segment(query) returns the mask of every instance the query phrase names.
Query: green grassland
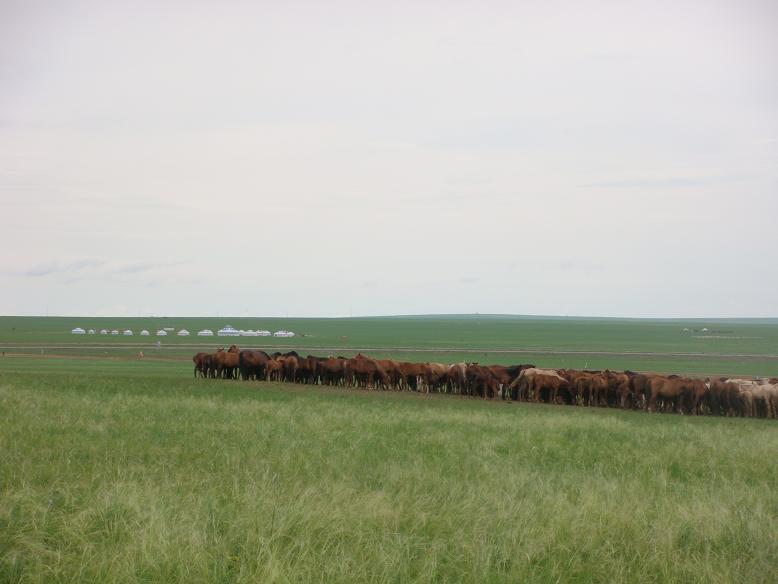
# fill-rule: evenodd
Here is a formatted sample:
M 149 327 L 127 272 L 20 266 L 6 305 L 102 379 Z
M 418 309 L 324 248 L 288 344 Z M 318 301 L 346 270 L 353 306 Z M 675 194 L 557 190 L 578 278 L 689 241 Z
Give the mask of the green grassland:
M 778 375 L 778 319 L 673 320 L 555 318 L 463 315 L 324 319 L 218 318 L 112 318 L 0 317 L 0 349 L 10 353 L 39 353 L 71 356 L 134 357 L 141 350 L 150 357 L 186 360 L 194 352 L 232 343 L 271 350 L 300 349 L 303 353 L 352 355 L 360 349 L 371 355 L 405 360 L 446 362 L 471 361 L 502 364 L 527 362 L 552 367 L 633 370 L 704 375 Z M 299 335 L 290 339 L 251 337 L 139 337 L 138 333 L 143 327 L 153 332 L 163 327 L 185 328 L 192 332 L 205 328 L 216 331 L 227 323 L 243 329 L 293 330 Z M 68 331 L 77 326 L 85 328 L 133 329 L 134 337 L 93 335 L 75 336 Z
M 483 401 L 468 398 L 194 379 L 183 360 L 14 356 L 0 361 L 0 582 L 619 582 L 778 582 L 778 425 L 769 420 L 651 415 L 639 412 Z
M 388 582 L 771 582 L 778 581 L 778 426 L 771 420 L 703 418 L 528 404 L 485 403 L 467 398 L 193 379 L 191 353 L 235 342 L 242 346 L 350 356 L 360 349 L 372 355 L 412 361 L 526 363 L 555 367 L 627 369 L 697 374 L 778 375 L 778 320 L 693 321 L 529 318 L 500 316 L 448 316 L 333 319 L 116 319 L 0 317 L 0 533 L 0 582 Z M 240 328 L 294 329 L 296 338 L 138 337 L 140 328 L 218 329 L 228 323 Z M 136 336 L 72 336 L 73 327 L 134 329 Z
M 278 346 L 289 346 L 303 343 L 311 347 L 355 347 L 359 348 L 398 347 L 464 349 L 507 349 L 516 348 L 550 350 L 681 352 L 757 354 L 778 354 L 778 319 L 686 320 L 550 318 L 510 316 L 447 315 L 443 316 L 284 319 L 274 318 L 95 318 L 37 317 L 0 317 L 0 343 L 29 343 L 72 342 L 75 337 L 69 333 L 73 327 L 132 329 L 137 333 L 143 327 L 153 332 L 164 326 L 186 328 L 192 332 L 205 328 L 216 331 L 227 323 L 243 329 L 293 330 L 301 336 L 291 339 L 247 338 L 252 342 L 268 342 Z M 141 337 L 105 336 L 80 337 L 83 341 L 143 343 Z M 161 340 L 171 345 L 209 340 L 195 337 L 182 338 L 173 336 Z M 707 332 L 683 332 L 684 328 L 696 329 L 709 328 Z M 157 338 L 152 336 L 145 343 L 156 342 Z

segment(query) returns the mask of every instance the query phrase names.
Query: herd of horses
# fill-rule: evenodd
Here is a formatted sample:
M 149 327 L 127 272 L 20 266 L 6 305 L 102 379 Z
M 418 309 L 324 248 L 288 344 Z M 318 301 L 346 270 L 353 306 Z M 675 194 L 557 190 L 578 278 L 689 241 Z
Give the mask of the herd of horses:
M 354 358 L 302 356 L 294 351 L 270 354 L 260 350 L 241 350 L 234 345 L 228 349 L 220 348 L 214 353 L 198 353 L 193 357 L 195 377 L 272 381 L 389 390 L 403 390 L 455 394 L 491 399 L 514 400 L 585 406 L 617 407 L 655 412 L 774 418 L 778 417 L 778 379 L 710 378 L 703 379 L 674 375 L 645 374 L 628 371 L 620 372 L 538 368 L 531 364 L 482 366 L 476 363 L 422 363 L 375 359 L 359 353 Z

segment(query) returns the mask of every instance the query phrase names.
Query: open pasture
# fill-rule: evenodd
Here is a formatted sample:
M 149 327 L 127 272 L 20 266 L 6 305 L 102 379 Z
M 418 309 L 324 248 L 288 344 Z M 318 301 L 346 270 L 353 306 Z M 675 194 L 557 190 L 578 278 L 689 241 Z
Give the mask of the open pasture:
M 181 375 L 180 361 L 144 362 L 145 373 L 130 360 L 92 359 L 65 360 L 13 357 L 0 364 L 0 579 L 5 582 L 93 581 L 97 582 L 420 581 L 774 582 L 778 576 L 778 427 L 770 420 L 645 415 L 627 411 L 484 402 L 467 398 L 193 379 Z
M 160 320 L 0 318 L 0 460 L 0 582 L 283 582 L 446 581 L 469 582 L 773 582 L 778 580 L 778 427 L 773 420 L 645 414 L 623 410 L 497 402 L 465 397 L 193 378 L 192 353 L 232 343 L 284 350 L 308 345 L 313 353 L 337 352 L 349 356 L 364 347 L 375 357 L 417 361 L 533 362 L 541 366 L 628 369 L 705 374 L 777 375 L 776 324 L 770 321 L 714 323 L 717 339 L 682 329 L 711 327 L 710 323 L 483 317 L 411 317 L 394 319 L 316 319 L 265 324 L 267 319 L 184 319 L 168 326 L 291 329 L 302 333 L 293 339 L 167 337 L 158 350 L 155 338 L 73 337 L 66 331 L 75 326 L 161 328 Z
M 413 361 L 457 362 L 462 361 L 503 364 L 530 362 L 540 366 L 558 368 L 635 370 L 682 374 L 778 376 L 778 319 L 671 320 L 553 318 L 506 316 L 448 315 L 441 316 L 385 317 L 325 319 L 234 318 L 112 318 L 0 317 L 0 349 L 10 353 L 132 358 L 142 350 L 147 357 L 188 360 L 196 351 L 212 351 L 217 346 L 235 343 L 244 348 L 262 348 L 270 351 L 294 349 L 319 355 L 336 354 L 351 356 L 361 350 L 376 357 Z M 227 324 L 246 329 L 291 330 L 297 333 L 295 338 L 237 337 L 139 337 L 138 332 L 144 328 L 153 332 L 164 327 L 185 328 L 192 332 L 205 328 L 215 331 Z M 134 337 L 93 335 L 75 336 L 68 332 L 77 325 L 84 328 L 133 329 Z

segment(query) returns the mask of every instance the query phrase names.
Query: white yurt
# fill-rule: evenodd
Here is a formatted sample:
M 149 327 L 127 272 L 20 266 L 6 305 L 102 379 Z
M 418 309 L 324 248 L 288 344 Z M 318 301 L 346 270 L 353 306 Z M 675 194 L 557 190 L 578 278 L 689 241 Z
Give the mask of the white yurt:
M 209 329 L 204 329 L 197 332 L 197 336 L 213 336 L 213 331 Z
M 148 336 L 150 335 L 149 331 L 145 329 L 140 331 L 140 336 Z
M 164 330 L 158 330 L 156 334 L 158 336 L 167 336 L 168 333 Z
M 79 335 L 83 335 L 87 333 L 86 332 L 83 328 L 77 327 L 71 330 L 71 334 Z
M 217 333 L 218 336 L 239 336 L 240 332 L 236 329 L 230 325 L 226 325 L 226 326 L 219 330 Z
M 100 332 L 101 335 L 106 335 L 108 334 L 108 330 L 106 329 L 101 329 Z
M 111 335 L 119 335 L 119 331 L 115 329 L 111 331 Z
M 96 333 L 95 329 L 89 329 L 88 332 L 88 334 L 93 335 Z
M 123 333 L 124 336 L 131 336 L 134 334 L 132 330 L 128 329 L 126 330 L 124 330 Z
M 271 336 L 271 332 L 268 330 L 260 330 L 256 331 L 257 336 L 268 337 L 266 336 Z
M 177 335 L 180 336 L 188 336 L 190 335 L 189 331 L 185 329 L 182 329 L 178 331 Z
M 273 336 L 283 338 L 287 338 L 294 337 L 295 333 L 285 330 L 279 330 L 274 333 Z

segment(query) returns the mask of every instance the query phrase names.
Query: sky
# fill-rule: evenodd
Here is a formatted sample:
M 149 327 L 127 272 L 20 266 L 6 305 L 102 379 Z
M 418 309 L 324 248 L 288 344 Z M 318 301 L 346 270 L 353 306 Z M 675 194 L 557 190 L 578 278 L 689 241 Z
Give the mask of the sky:
M 267 2 L 0 0 L 0 315 L 329 316 L 452 313 L 494 313 L 649 317 L 778 317 L 778 3 L 771 0 L 621 1 Z

